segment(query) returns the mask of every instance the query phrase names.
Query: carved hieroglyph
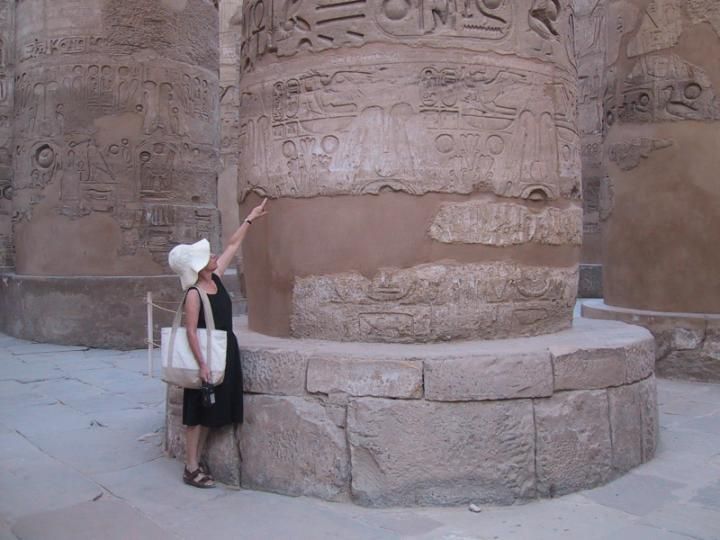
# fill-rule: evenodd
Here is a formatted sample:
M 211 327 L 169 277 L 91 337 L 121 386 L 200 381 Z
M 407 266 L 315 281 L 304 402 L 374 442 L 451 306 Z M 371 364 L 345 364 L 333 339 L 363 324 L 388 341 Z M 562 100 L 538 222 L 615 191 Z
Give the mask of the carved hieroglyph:
M 178 3 L 60 0 L 50 3 L 28 0 L 18 5 L 17 71 L 15 77 L 14 226 L 29 238 L 48 233 L 34 227 L 37 221 L 62 223 L 99 215 L 111 216 L 122 239 L 116 253 L 103 253 L 103 257 L 151 256 L 155 264 L 146 268 L 154 274 L 166 266 L 167 251 L 176 243 L 217 234 L 216 185 L 219 158 L 217 52 L 217 10 L 209 0 L 194 0 Z M 38 271 L 31 261 L 21 261 L 23 273 Z M 108 271 L 90 268 L 85 272 Z M 47 21 L 39 28 L 38 20 Z
M 331 3 L 324 1 L 308 0 L 295 3 L 249 2 L 243 7 L 243 75 L 240 93 L 240 199 L 250 191 L 274 197 L 310 197 L 321 195 L 377 193 L 383 189 L 419 194 L 430 192 L 469 193 L 482 190 L 503 196 L 539 199 L 579 198 L 579 152 L 575 108 L 574 47 L 570 38 L 574 18 L 570 2 L 538 1 L 480 0 L 474 3 L 413 3 L 397 0 Z M 449 45 L 467 51 L 513 52 L 514 56 L 469 55 L 478 60 L 463 62 L 444 48 Z M 343 47 L 346 60 L 319 63 L 308 58 L 309 51 L 331 50 Z M 279 57 L 291 56 L 280 71 L 266 67 L 254 69 L 255 63 L 271 51 Z M 384 47 L 367 54 L 358 46 L 376 42 Z M 422 51 L 400 49 L 403 44 L 425 47 Z M 528 62 L 523 56 L 540 57 L 545 63 Z M 536 50 L 530 45 L 537 39 L 542 46 Z
M 13 104 L 14 54 L 12 45 L 14 41 L 14 20 L 15 2 L 10 0 L 0 0 L 0 268 L 13 267 L 12 214 L 12 200 L 13 196 L 12 177 L 12 166 L 13 144 L 12 138 Z
M 642 159 L 648 159 L 652 152 L 673 146 L 673 142 L 669 140 L 640 138 L 638 139 L 632 139 L 624 143 L 611 145 L 609 151 L 609 159 L 617 164 L 623 170 L 629 170 L 638 166 Z
M 430 234 L 433 239 L 446 243 L 462 243 L 498 246 L 519 245 L 529 243 L 552 245 L 580 245 L 582 238 L 582 210 L 577 207 L 563 209 L 548 207 L 540 211 L 534 211 L 523 205 L 508 203 L 489 203 L 482 201 L 471 201 L 464 203 L 444 205 L 434 220 L 430 228 Z
M 575 271 L 569 247 L 579 245 L 581 227 L 580 142 L 578 137 L 573 3 L 566 0 L 483 0 L 462 3 L 421 0 L 361 0 L 357 2 L 256 0 L 243 4 L 240 89 L 239 200 L 251 194 L 293 200 L 335 196 L 359 209 L 391 191 L 417 199 L 418 208 L 429 204 L 431 197 L 453 197 L 429 222 L 407 228 L 425 230 L 424 242 L 444 253 L 468 253 L 479 244 L 509 250 L 530 243 L 536 251 L 556 249 L 567 257 L 552 267 L 498 263 L 486 257 L 476 264 L 456 264 L 450 254 L 441 262 L 404 258 L 400 268 L 389 271 L 373 267 L 377 280 L 393 281 L 391 296 L 412 288 L 415 294 L 380 301 L 364 299 L 364 290 L 375 287 L 359 273 L 324 267 L 321 275 L 294 274 L 301 265 L 282 257 L 287 266 L 271 270 L 294 283 L 291 302 L 282 313 L 256 315 L 267 321 L 290 317 L 289 332 L 296 337 L 404 342 L 549 333 L 570 325 L 569 298 L 574 296 Z M 452 295 L 457 288 L 486 287 L 491 282 L 507 293 L 519 283 L 531 282 L 543 291 L 531 300 L 519 293 L 483 309 L 483 292 Z M 458 202 L 457 195 L 472 196 L 473 202 Z M 514 256 L 497 252 L 500 260 L 512 261 Z M 298 209 L 313 202 L 295 200 Z
M 527 335 L 561 330 L 568 327 L 577 287 L 577 270 L 525 266 L 508 263 L 472 264 L 426 264 L 407 269 L 382 269 L 370 280 L 357 273 L 348 273 L 298 278 L 294 286 L 292 328 L 294 336 L 347 341 L 374 341 L 417 342 L 474 338 L 496 338 Z
M 243 180 L 241 195 L 251 190 L 275 197 L 307 197 L 323 195 L 378 193 L 383 188 L 415 194 L 431 192 L 468 193 L 482 191 L 510 197 L 551 199 L 578 197 L 579 150 L 575 122 L 575 91 L 571 81 L 560 78 L 553 72 L 531 71 L 515 66 L 510 58 L 499 63 L 471 64 L 408 62 L 401 64 L 350 65 L 339 68 L 305 70 L 291 78 L 243 86 L 241 94 L 240 176 Z
M 432 0 L 359 0 L 355 1 L 301 0 L 294 2 L 282 0 L 254 0 L 244 3 L 240 68 L 245 72 L 251 71 L 265 55 L 292 56 L 305 51 L 318 52 L 336 48 L 359 47 L 373 43 L 413 43 L 423 46 L 466 49 L 479 52 L 492 51 L 517 54 L 525 57 L 547 59 L 565 65 L 573 65 L 575 58 L 572 41 L 565 38 L 573 33 L 572 3 L 566 0 L 478 0 L 474 2 L 456 2 Z

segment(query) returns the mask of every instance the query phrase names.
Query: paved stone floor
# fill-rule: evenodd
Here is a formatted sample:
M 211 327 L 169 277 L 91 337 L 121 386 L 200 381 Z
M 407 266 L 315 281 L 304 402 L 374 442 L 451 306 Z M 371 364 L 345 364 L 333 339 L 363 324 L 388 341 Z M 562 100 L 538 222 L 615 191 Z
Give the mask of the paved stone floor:
M 179 539 L 204 537 L 216 539 L 418 539 L 541 540 L 545 539 L 720 540 L 720 385 L 659 381 L 661 437 L 657 458 L 604 487 L 560 498 L 509 507 L 484 507 L 476 514 L 465 508 L 425 508 L 372 510 L 351 505 L 220 487 L 213 490 L 197 490 L 181 483 L 182 464 L 162 456 L 164 385 L 159 379 L 148 377 L 146 351 L 123 352 L 36 344 L 0 335 L 0 540 L 13 539 Z

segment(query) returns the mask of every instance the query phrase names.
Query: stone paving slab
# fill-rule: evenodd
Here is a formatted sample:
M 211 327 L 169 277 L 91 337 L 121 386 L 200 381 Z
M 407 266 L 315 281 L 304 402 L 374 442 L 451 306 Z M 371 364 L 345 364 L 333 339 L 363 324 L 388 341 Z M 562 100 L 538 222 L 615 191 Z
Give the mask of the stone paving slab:
M 645 516 L 671 503 L 679 501 L 679 496 L 674 492 L 685 485 L 679 482 L 672 481 L 658 477 L 631 471 L 624 476 L 604 486 L 590 490 L 585 493 L 588 498 L 605 506 L 613 508 L 639 516 Z
M 697 538 L 720 539 L 720 519 L 718 519 L 718 508 L 709 509 L 697 504 L 687 503 L 671 503 L 644 517 L 640 523 L 664 529 L 676 534 L 684 535 L 691 538 Z M 715 499 L 715 504 L 719 503 Z
M 661 415 L 660 442 L 656 458 L 626 476 L 596 490 L 510 507 L 480 506 L 481 513 L 468 512 L 467 508 L 400 508 L 374 510 L 343 503 L 329 503 L 305 497 L 294 498 L 221 486 L 213 490 L 196 490 L 181 483 L 182 463 L 161 456 L 156 445 L 163 434 L 165 385 L 158 379 L 146 377 L 147 351 L 128 352 L 87 350 L 35 354 L 32 347 L 45 347 L 0 335 L 0 540 L 86 538 L 195 538 L 304 539 L 541 540 L 720 540 L 720 442 L 720 385 L 658 380 Z M 96 535 L 84 537 L 74 526 L 85 519 Z M 128 521 L 139 527 L 129 537 Z M 19 356 L 7 351 L 7 344 L 24 354 Z
M 53 540 L 126 540 L 176 540 L 175 536 L 165 531 L 145 516 L 132 508 L 127 504 L 116 499 L 110 500 L 101 500 L 81 503 L 61 510 L 39 513 L 30 517 L 20 519 L 12 529 L 18 540 L 32 540 L 46 538 L 47 531 L 53 531 Z M 109 520 L 122 525 L 112 528 L 106 527 Z
M 141 439 L 133 433 L 96 426 L 86 429 L 67 431 L 60 437 L 53 433 L 33 434 L 27 438 L 42 451 L 83 474 L 90 474 L 125 470 L 131 467 L 157 459 L 163 455 L 161 434 L 149 434 Z M 68 445 L 68 438 L 74 442 Z M 128 444 L 131 440 L 136 442 L 132 445 Z

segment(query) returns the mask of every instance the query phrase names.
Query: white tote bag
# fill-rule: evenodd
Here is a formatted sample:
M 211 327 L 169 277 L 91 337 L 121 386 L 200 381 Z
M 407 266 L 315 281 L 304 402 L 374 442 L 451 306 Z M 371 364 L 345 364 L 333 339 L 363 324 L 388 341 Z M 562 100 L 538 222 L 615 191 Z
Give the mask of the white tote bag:
M 175 315 L 172 327 L 161 328 L 162 378 L 165 382 L 186 388 L 199 388 L 203 385 L 199 375 L 199 366 L 189 345 L 185 328 L 180 326 L 183 308 L 187 295 L 187 291 Z M 207 329 L 198 328 L 197 333 L 200 349 L 205 354 L 205 358 L 210 374 L 210 381 L 214 386 L 223 382 L 226 362 L 227 338 L 227 332 L 215 329 L 213 313 L 207 293 L 198 287 L 198 291 L 201 297 Z

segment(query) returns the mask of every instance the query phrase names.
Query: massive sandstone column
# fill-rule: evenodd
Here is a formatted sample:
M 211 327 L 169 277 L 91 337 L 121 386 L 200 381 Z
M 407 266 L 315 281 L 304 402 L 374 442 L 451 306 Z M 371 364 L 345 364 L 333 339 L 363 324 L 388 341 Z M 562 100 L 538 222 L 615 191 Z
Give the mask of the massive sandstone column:
M 240 21 L 242 0 L 222 0 L 219 5 L 220 68 L 220 82 L 221 148 L 222 167 L 218 180 L 218 205 L 222 218 L 222 235 L 225 240 L 236 230 L 239 225 L 237 198 L 237 154 L 239 123 L 238 94 L 239 77 L 238 54 L 239 41 L 238 28 Z
M 0 273 L 13 267 L 12 214 L 12 166 L 13 146 L 12 141 L 14 58 L 14 24 L 15 2 L 11 0 L 0 0 Z
M 720 52 L 720 3 L 712 0 L 654 0 L 650 2 L 628 1 L 611 3 L 625 7 L 624 24 L 633 31 L 623 42 L 619 56 L 608 63 L 604 105 L 606 137 L 605 147 L 614 202 L 605 233 L 605 304 L 592 305 L 583 310 L 586 315 L 616 318 L 642 324 L 652 330 L 658 340 L 658 372 L 702 380 L 720 380 L 720 293 L 718 235 L 720 228 L 720 183 L 716 180 L 720 164 L 720 66 L 716 61 Z
M 272 198 L 272 217 L 249 236 L 244 254 L 251 263 L 247 273 L 251 329 L 272 335 L 351 341 L 416 342 L 537 335 L 569 328 L 575 295 L 582 226 L 579 142 L 575 118 L 576 80 L 571 3 L 554 0 L 447 2 L 388 0 L 274 2 L 255 0 L 244 4 L 240 94 L 240 198 L 244 201 L 251 193 Z M 259 199 L 254 196 L 247 199 L 243 212 Z
M 179 292 L 176 279 L 168 276 L 167 253 L 174 244 L 209 237 L 216 243 L 219 226 L 216 187 L 219 158 L 218 77 L 218 8 L 209 0 L 161 0 L 156 2 L 120 0 L 23 0 L 17 4 L 17 69 L 15 77 L 14 224 L 17 275 L 10 278 L 4 295 L 9 315 L 6 324 L 10 333 L 33 339 L 107 346 L 138 346 L 143 344 L 145 328 L 143 298 L 148 289 L 175 299 Z
M 565 0 L 479 0 L 471 2 L 400 0 L 250 0 L 243 4 L 240 93 L 239 189 L 242 215 L 263 196 L 271 197 L 270 215 L 254 224 L 244 244 L 251 330 L 241 320 L 237 328 L 242 355 L 246 411 L 243 427 L 215 432 L 207 457 L 217 478 L 247 487 L 377 506 L 513 501 L 562 494 L 602 483 L 653 457 L 657 435 L 653 343 L 647 330 L 613 322 L 580 320 L 571 328 L 582 227 L 579 150 L 577 129 L 573 2 Z M 169 392 L 167 442 L 170 453 L 182 454 L 181 392 Z

